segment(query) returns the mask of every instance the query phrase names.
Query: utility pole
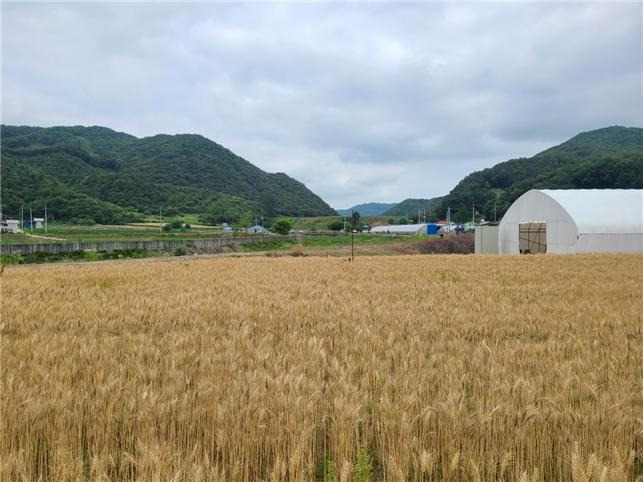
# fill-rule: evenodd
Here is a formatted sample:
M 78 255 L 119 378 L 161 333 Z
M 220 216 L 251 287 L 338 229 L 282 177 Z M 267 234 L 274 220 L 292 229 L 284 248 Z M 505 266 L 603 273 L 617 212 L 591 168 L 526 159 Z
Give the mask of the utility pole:
M 472 206 L 472 222 L 475 226 L 475 203 L 473 203 Z
M 162 233 L 162 207 L 160 207 L 159 210 L 159 233 Z
M 353 225 L 351 229 L 351 261 L 354 261 L 354 236 L 355 228 L 354 223 L 355 221 L 354 212 L 352 212 L 352 223 Z
M 45 227 L 45 235 L 47 232 L 48 223 L 47 212 L 47 204 L 45 201 L 45 217 L 44 221 Z
M 498 199 L 494 200 L 494 222 L 496 222 L 497 221 L 496 216 L 496 212 L 497 200 Z
M 23 230 L 24 230 L 24 204 L 25 203 L 21 202 L 20 222 L 20 229 Z
M 29 208 L 30 214 L 30 231 L 33 232 L 33 217 L 31 204 Z
M 451 230 L 451 221 L 450 223 L 451 217 L 451 210 L 450 205 L 447 210 L 447 224 L 449 234 Z

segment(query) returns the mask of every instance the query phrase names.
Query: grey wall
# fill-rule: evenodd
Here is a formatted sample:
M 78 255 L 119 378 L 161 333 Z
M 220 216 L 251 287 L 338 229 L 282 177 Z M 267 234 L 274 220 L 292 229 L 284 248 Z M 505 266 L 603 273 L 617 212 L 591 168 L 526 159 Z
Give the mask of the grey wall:
M 498 254 L 498 225 L 494 226 L 475 226 L 475 254 Z
M 265 240 L 280 239 L 287 239 L 303 243 L 303 235 L 296 234 L 283 236 L 260 236 L 262 235 L 238 237 L 233 236 L 209 239 L 181 240 L 138 241 L 118 242 L 74 243 L 17 244 L 0 246 L 0 253 L 5 254 L 15 253 L 30 254 L 38 252 L 54 253 L 91 250 L 110 252 L 116 250 L 144 249 L 149 250 L 173 250 L 180 247 L 191 248 L 207 251 L 235 244 L 238 245 Z

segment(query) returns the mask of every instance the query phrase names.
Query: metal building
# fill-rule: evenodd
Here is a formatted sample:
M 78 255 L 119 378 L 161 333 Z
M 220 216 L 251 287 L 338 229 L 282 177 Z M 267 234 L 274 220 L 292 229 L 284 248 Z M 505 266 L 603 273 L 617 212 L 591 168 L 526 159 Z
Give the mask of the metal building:
M 534 189 L 525 193 L 513 203 L 500 222 L 498 238 L 498 251 L 503 254 L 534 253 L 633 252 L 643 251 L 643 190 L 594 189 L 586 190 L 538 190 Z
M 254 225 L 256 226 L 251 227 L 246 230 L 248 234 L 268 234 L 268 230 L 263 227 L 259 225 Z
M 425 223 L 425 224 L 394 225 L 378 226 L 373 227 L 369 232 L 376 234 L 429 234 L 429 225 Z

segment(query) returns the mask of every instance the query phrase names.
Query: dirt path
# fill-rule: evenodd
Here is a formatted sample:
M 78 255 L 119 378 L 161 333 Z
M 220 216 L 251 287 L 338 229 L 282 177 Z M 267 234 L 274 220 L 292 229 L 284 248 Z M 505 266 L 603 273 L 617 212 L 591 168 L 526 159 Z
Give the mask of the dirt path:
M 51 240 L 63 241 L 67 241 L 67 240 L 63 238 L 59 238 L 46 236 L 41 236 L 28 233 L 26 231 L 22 231 L 24 235 L 29 237 L 36 238 Z

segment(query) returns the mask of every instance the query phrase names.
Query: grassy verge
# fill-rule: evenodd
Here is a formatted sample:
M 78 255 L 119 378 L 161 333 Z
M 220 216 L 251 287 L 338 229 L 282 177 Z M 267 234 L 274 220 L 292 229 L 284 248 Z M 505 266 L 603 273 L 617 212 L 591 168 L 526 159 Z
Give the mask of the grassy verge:
M 363 234 L 358 234 L 354 236 L 354 242 L 356 245 L 365 244 L 389 244 L 397 242 L 415 243 L 427 238 L 424 236 L 383 236 Z M 317 236 L 313 235 L 304 237 L 304 247 L 330 247 L 351 245 L 351 235 L 323 236 Z
M 15 234 L 11 233 L 9 234 L 2 234 L 0 237 L 0 244 L 4 245 L 25 244 L 34 244 L 55 243 L 59 243 L 59 240 L 39 238 L 35 237 L 31 237 L 21 233 Z
M 237 250 L 241 252 L 270 251 L 277 250 L 287 250 L 292 248 L 296 243 L 292 240 L 266 240 L 262 241 L 258 241 L 244 244 L 238 246 Z
M 337 236 L 312 235 L 305 236 L 303 244 L 304 248 L 338 248 L 351 245 L 351 239 L 350 235 Z M 361 245 L 370 244 L 383 245 L 402 242 L 409 243 L 417 243 L 426 239 L 426 236 L 375 236 L 359 234 L 355 236 L 354 241 L 355 245 Z M 297 243 L 292 240 L 258 240 L 258 241 L 241 245 L 237 249 L 243 252 L 286 250 L 292 249 Z

